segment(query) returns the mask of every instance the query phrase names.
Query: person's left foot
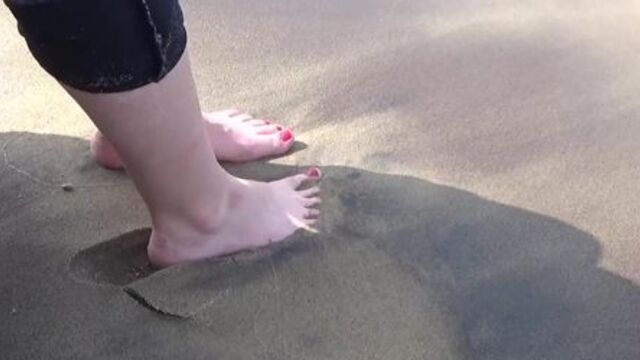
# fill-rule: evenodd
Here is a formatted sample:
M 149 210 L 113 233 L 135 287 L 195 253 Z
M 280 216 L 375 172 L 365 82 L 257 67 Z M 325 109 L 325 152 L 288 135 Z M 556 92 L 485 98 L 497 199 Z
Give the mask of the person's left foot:
M 210 113 L 203 113 L 203 119 L 216 157 L 219 161 L 242 162 L 285 153 L 290 149 L 294 142 L 294 137 L 292 131 L 266 119 L 257 119 L 239 110 L 234 109 Z M 96 131 L 91 141 L 91 152 L 95 160 L 104 167 L 114 169 L 119 169 L 124 167 L 121 159 L 115 148 L 100 132 Z
M 254 250 L 282 241 L 300 229 L 312 229 L 319 219 L 320 211 L 317 207 L 322 202 L 319 196 L 320 190 L 317 186 L 305 189 L 300 188 L 304 184 L 313 184 L 318 182 L 322 175 L 319 168 L 310 168 L 306 172 L 271 182 L 251 181 L 228 176 L 226 200 L 220 199 L 220 207 L 216 216 L 208 216 L 201 212 L 192 222 L 187 218 L 168 215 L 152 220 L 153 228 L 147 250 L 150 262 L 158 268 L 202 259 L 227 255 L 246 250 Z M 180 215 L 191 213 L 187 211 Z

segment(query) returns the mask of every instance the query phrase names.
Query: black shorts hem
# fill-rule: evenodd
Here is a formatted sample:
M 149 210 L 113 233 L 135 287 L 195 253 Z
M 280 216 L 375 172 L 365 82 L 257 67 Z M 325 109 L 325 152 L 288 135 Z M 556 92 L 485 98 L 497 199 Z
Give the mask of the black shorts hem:
M 18 21 L 19 31 L 25 39 L 32 54 L 43 68 L 60 82 L 70 87 L 89 92 L 104 93 L 128 91 L 160 80 L 175 67 L 186 49 L 187 37 L 182 13 L 178 0 L 4 0 Z

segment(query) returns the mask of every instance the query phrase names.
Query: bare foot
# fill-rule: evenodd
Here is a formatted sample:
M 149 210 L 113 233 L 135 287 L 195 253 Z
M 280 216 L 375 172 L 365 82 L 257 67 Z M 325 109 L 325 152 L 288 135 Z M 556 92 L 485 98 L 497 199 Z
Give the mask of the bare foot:
M 314 187 L 304 190 L 298 190 L 304 182 L 317 182 L 321 176 L 319 169 L 313 168 L 304 173 L 267 183 L 246 180 L 230 177 L 229 195 L 224 208 L 215 221 L 194 226 L 197 222 L 186 225 L 184 221 L 174 223 L 166 219 L 162 224 L 155 222 L 148 248 L 148 255 L 151 262 L 160 267 L 238 252 L 243 250 L 259 248 L 284 239 L 300 228 L 309 228 L 317 222 L 319 210 L 315 208 L 321 201 L 318 196 L 320 188 Z
M 295 141 L 292 131 L 265 119 L 255 119 L 242 111 L 234 109 L 210 113 L 203 113 L 203 119 L 207 125 L 207 129 L 216 157 L 219 161 L 240 162 L 253 160 L 268 156 L 283 154 L 289 150 Z M 124 167 L 121 159 L 115 148 L 98 130 L 91 141 L 91 152 L 97 162 L 104 167 L 112 169 L 119 169 Z

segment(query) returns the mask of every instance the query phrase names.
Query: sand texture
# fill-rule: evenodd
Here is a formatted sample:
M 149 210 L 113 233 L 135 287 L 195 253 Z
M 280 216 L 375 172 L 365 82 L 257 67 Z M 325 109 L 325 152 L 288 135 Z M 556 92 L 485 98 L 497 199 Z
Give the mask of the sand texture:
M 241 0 L 183 1 L 189 35 L 189 48 L 201 101 L 205 109 L 236 107 L 292 125 L 299 144 L 286 156 L 248 164 L 225 165 L 235 175 L 266 181 L 295 173 L 308 165 L 320 165 L 324 171 L 322 215 L 318 233 L 297 233 L 281 245 L 260 252 L 178 266 L 159 271 L 149 267 L 144 252 L 150 224 L 144 205 L 126 174 L 102 169 L 90 159 L 87 140 L 94 128 L 77 106 L 32 60 L 8 10 L 0 5 L 0 294 L 0 359 L 323 359 L 640 360 L 640 22 L 638 1 L 546 0 L 534 1 L 354 0 Z

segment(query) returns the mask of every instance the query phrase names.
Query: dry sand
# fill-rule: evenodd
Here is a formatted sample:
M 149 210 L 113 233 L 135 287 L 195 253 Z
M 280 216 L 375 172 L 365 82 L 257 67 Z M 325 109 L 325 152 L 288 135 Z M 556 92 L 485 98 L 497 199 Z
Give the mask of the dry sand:
M 192 0 L 183 2 L 190 33 L 190 51 L 203 106 L 212 109 L 236 106 L 292 124 L 301 143 L 291 155 L 265 162 L 229 167 L 232 173 L 265 180 L 295 172 L 300 165 L 320 164 L 326 173 L 321 233 L 295 235 L 288 244 L 257 255 L 176 267 L 149 275 L 140 256 L 145 232 L 149 222 L 142 203 L 126 175 L 101 169 L 89 159 L 87 139 L 93 128 L 79 109 L 32 60 L 7 9 L 0 6 L 0 268 L 0 359 L 162 358 L 169 359 L 640 359 L 640 129 L 640 5 L 635 1 L 500 1 L 364 0 L 291 1 L 226 0 L 213 2 Z M 64 191 L 61 184 L 72 184 L 74 191 Z

